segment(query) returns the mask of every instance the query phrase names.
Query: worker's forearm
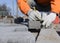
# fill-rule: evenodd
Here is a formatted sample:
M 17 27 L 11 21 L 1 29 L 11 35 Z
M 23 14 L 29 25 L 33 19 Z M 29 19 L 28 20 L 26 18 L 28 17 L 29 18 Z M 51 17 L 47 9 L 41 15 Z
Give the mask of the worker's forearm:
M 18 0 L 18 6 L 21 11 L 25 14 L 27 14 L 30 9 L 29 4 L 28 6 L 27 1 L 22 0 Z
M 60 10 L 60 5 L 59 7 L 60 1 L 60 0 L 56 1 L 58 0 L 52 0 L 51 3 L 51 11 L 59 14 Z

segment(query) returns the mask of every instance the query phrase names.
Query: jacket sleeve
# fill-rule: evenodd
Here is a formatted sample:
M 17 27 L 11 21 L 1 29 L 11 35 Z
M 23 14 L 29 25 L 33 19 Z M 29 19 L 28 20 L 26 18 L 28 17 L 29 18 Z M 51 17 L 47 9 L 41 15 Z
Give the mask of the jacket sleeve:
M 59 14 L 60 12 L 60 0 L 51 0 L 51 11 Z
M 25 14 L 27 14 L 30 9 L 29 5 L 27 4 L 27 0 L 19 0 L 17 1 L 19 9 Z

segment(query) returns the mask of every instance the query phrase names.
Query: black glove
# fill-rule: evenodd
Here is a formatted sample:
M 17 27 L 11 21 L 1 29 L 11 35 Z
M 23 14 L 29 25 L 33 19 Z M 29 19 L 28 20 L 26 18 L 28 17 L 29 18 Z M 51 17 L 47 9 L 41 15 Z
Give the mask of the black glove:
M 16 18 L 14 19 L 14 23 L 19 24 L 21 24 L 23 22 L 23 18 L 21 17 Z

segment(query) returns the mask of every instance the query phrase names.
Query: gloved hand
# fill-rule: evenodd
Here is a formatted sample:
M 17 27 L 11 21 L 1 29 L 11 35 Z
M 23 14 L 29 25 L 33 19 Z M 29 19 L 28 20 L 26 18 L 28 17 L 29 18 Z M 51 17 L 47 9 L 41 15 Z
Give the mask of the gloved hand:
M 44 19 L 43 17 L 44 23 L 43 21 L 42 25 L 46 25 L 46 27 L 50 26 L 50 24 L 54 21 L 56 17 L 56 13 L 50 13 L 49 15 L 45 15 Z
M 28 13 L 29 19 L 30 20 L 35 20 L 39 19 L 40 20 L 41 19 L 41 15 L 39 11 L 35 10 L 35 11 L 31 9 L 30 9 Z

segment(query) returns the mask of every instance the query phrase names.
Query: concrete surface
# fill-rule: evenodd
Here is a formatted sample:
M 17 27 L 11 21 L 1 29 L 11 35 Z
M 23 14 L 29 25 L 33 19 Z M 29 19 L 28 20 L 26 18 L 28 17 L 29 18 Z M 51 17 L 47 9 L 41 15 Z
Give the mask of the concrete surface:
M 0 43 L 35 43 L 35 37 L 31 34 L 33 33 L 27 32 L 0 32 Z
M 0 23 L 0 32 L 8 32 L 19 31 L 28 31 L 28 27 L 24 25 L 18 24 L 14 24 L 4 23 Z
M 35 38 L 36 38 L 36 37 L 38 33 L 37 32 L 33 33 L 35 32 L 31 33 L 33 34 Z
M 57 31 L 60 31 L 60 24 L 57 24 L 55 27 L 56 32 Z
M 29 29 L 40 29 L 41 24 L 40 21 L 29 21 Z
M 40 33 L 36 43 L 60 43 L 60 37 L 56 32 L 56 30 L 52 29 L 42 29 Z

